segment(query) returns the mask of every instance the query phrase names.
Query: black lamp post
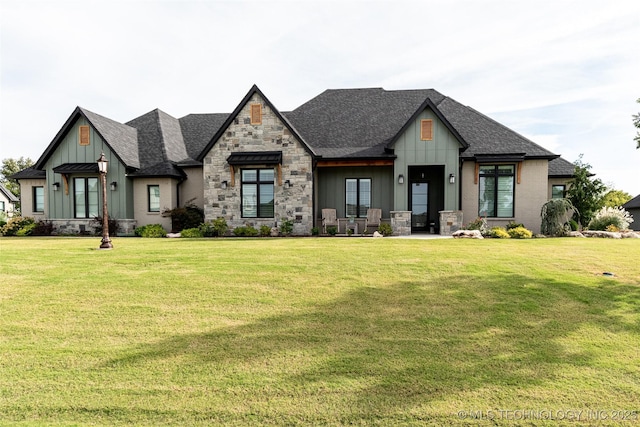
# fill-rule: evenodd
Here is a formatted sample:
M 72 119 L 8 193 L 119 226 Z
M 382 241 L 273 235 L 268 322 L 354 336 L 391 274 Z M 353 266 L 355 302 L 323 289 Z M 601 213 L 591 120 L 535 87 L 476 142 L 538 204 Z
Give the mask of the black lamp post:
M 102 185 L 103 205 L 102 203 L 103 212 L 102 219 L 103 223 L 102 228 L 102 239 L 100 249 L 109 249 L 114 248 L 109 237 L 108 215 L 107 202 L 107 195 L 106 180 L 108 161 L 105 157 L 104 153 L 102 151 L 100 158 L 97 160 L 99 172 L 101 176 Z

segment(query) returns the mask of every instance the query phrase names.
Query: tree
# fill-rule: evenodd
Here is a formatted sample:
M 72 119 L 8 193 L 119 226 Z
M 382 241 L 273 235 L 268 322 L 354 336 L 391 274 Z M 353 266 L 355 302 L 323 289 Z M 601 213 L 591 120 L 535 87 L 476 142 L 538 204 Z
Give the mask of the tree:
M 574 178 L 570 182 L 569 190 L 567 192 L 567 197 L 571 202 L 577 211 L 574 217 L 581 225 L 586 226 L 597 211 L 602 207 L 604 202 L 603 195 L 607 188 L 601 180 L 593 177 L 593 175 L 590 171 L 591 165 L 582 161 L 582 153 L 575 162 Z
M 639 129 L 634 139 L 637 143 L 637 149 L 640 149 L 640 113 L 639 113 L 635 115 L 632 115 L 634 126 Z M 636 102 L 640 103 L 640 98 L 636 100 L 638 101 Z
M 20 157 L 19 159 L 7 158 L 2 160 L 2 166 L 0 170 L 0 182 L 18 198 L 20 195 L 20 187 L 17 181 L 9 178 L 8 177 L 26 168 L 33 166 L 34 162 L 29 158 Z
M 611 189 L 606 193 L 604 194 L 602 202 L 603 202 L 603 206 L 608 207 L 619 207 L 621 206 L 633 198 L 633 196 L 628 193 L 624 192 L 625 191 Z

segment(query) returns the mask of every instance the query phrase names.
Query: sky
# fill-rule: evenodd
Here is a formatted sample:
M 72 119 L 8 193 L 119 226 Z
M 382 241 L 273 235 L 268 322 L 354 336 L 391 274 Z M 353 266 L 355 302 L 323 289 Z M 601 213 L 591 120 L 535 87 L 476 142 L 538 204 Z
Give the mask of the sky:
M 640 151 L 636 147 L 632 116 L 640 110 L 640 1 L 547 0 L 433 0 L 240 1 L 192 0 L 64 1 L 0 0 L 0 159 L 28 157 L 36 162 L 77 105 L 123 123 L 158 108 L 177 118 L 193 113 L 230 113 L 255 83 L 281 112 L 291 110 L 328 89 L 381 87 L 388 90 L 432 88 L 481 112 L 573 163 L 580 157 L 608 187 L 636 195 L 640 194 Z

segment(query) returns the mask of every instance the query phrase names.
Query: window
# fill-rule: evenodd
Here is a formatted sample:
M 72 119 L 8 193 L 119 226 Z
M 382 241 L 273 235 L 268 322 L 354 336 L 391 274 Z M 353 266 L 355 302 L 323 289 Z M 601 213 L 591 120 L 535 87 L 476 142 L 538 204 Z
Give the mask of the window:
M 426 120 L 421 120 L 421 140 L 425 141 L 426 140 L 433 140 L 433 121 L 430 119 L 424 119 Z
M 160 190 L 159 185 L 148 185 L 148 212 L 160 212 Z
M 40 186 L 36 186 L 38 187 L 33 187 L 33 212 L 44 212 L 44 187 Z
M 484 217 L 494 217 L 507 218 L 514 216 L 515 165 L 480 165 L 479 170 L 479 216 Z
M 371 178 L 360 178 L 356 179 L 346 179 L 346 216 L 363 217 L 367 217 L 367 209 L 371 208 Z
M 552 199 L 557 199 L 564 198 L 565 196 L 565 185 L 553 185 L 552 188 Z
M 98 205 L 98 178 L 92 177 L 79 177 L 74 179 L 74 191 L 75 213 L 75 218 L 91 218 L 99 216 Z
M 241 173 L 242 186 L 241 193 L 242 207 L 241 205 L 242 217 L 247 218 L 274 218 L 274 169 L 243 169 Z
M 0 211 L 4 212 L 5 210 L 5 203 L 4 201 L 0 201 Z
M 251 113 L 250 123 L 253 125 L 261 124 L 262 122 L 262 117 L 261 104 L 251 104 L 251 108 L 250 115 Z

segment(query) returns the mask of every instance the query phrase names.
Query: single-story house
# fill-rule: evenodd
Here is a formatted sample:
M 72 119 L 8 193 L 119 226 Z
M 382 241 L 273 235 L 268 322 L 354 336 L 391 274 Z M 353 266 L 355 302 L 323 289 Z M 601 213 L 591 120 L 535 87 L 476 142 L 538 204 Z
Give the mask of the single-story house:
M 0 215 L 4 215 L 6 219 L 12 217 L 16 209 L 16 204 L 19 200 L 11 191 L 7 189 L 4 185 L 0 184 Z
M 640 231 L 640 194 L 621 206 L 626 210 L 626 211 L 630 213 L 634 220 L 635 221 L 630 224 L 629 228 L 636 231 Z
M 338 217 L 363 222 L 369 208 L 381 209 L 383 221 L 389 222 L 396 234 L 431 232 L 447 234 L 482 216 L 492 225 L 504 225 L 513 220 L 538 233 L 542 205 L 552 197 L 562 197 L 574 170 L 574 165 L 489 117 L 432 89 L 390 91 L 379 88 L 327 90 L 290 112 L 280 112 L 255 84 L 230 114 L 191 114 L 179 119 L 157 109 L 123 124 L 77 106 L 33 167 L 13 175 L 21 184 L 23 215 L 52 221 L 60 233 L 86 230 L 93 218 L 101 214 L 102 194 L 96 160 L 104 153 L 109 162 L 107 177 L 107 200 L 109 216 L 118 220 L 121 234 L 131 234 L 134 227 L 159 222 L 169 231 L 171 222 L 162 212 L 189 203 L 204 209 L 206 221 L 223 216 L 231 229 L 245 225 L 277 227 L 284 219 L 294 221 L 294 235 L 310 235 L 313 227 L 321 227 L 322 209 L 335 209 Z

